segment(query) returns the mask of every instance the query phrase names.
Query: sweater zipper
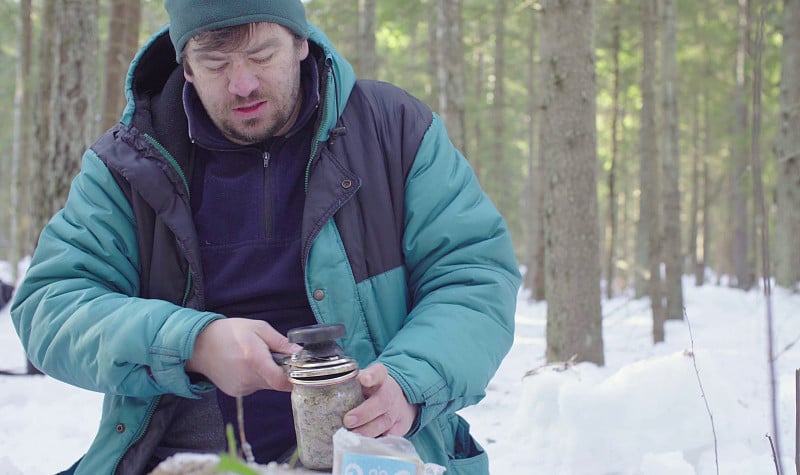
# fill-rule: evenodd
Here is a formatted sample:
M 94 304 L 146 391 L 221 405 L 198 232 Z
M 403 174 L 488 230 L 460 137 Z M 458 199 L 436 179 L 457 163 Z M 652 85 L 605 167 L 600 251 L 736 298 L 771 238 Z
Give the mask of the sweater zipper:
M 270 184 L 270 167 L 271 155 L 269 150 L 263 150 L 262 156 L 264 172 L 263 176 L 264 194 L 263 198 L 264 202 L 264 229 L 266 238 L 270 238 L 272 234 L 272 204 Z

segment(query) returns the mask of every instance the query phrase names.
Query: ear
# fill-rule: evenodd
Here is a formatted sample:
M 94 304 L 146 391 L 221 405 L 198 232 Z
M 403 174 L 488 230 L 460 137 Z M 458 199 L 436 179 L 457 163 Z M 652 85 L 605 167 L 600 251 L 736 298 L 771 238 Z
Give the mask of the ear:
M 184 77 L 187 82 L 191 83 L 193 82 L 192 77 L 193 79 L 193 76 L 189 74 L 189 73 L 184 66 L 183 73 Z M 186 59 L 183 60 L 186 61 Z
M 299 50 L 299 60 L 302 61 L 306 59 L 309 54 L 309 48 L 308 39 L 304 39 L 300 45 Z

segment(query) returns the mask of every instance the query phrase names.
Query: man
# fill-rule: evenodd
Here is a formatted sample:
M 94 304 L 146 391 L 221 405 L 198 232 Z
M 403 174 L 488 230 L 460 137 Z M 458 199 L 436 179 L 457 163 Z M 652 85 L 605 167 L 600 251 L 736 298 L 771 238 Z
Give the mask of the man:
M 343 323 L 347 332 L 340 345 L 359 363 L 365 402 L 344 416 L 345 426 L 363 435 L 401 434 L 413 442 L 424 461 L 444 465 L 451 474 L 488 473 L 488 459 L 456 411 L 480 400 L 489 381 L 512 344 L 514 310 L 520 278 L 506 224 L 478 184 L 465 158 L 451 145 L 440 118 L 407 93 L 388 84 L 356 80 L 352 69 L 318 29 L 308 23 L 301 0 L 165 1 L 171 26 L 153 37 L 132 62 L 128 85 L 128 104 L 119 125 L 107 132 L 87 151 L 65 207 L 47 225 L 12 308 L 13 321 L 32 361 L 47 374 L 72 384 L 107 394 L 96 441 L 68 474 L 140 474 L 176 452 L 216 452 L 224 449 L 223 426 L 236 421 L 234 396 L 244 396 L 245 429 L 258 461 L 282 460 L 295 444 L 286 376 L 269 354 L 299 351 L 284 336 L 289 329 L 316 323 Z

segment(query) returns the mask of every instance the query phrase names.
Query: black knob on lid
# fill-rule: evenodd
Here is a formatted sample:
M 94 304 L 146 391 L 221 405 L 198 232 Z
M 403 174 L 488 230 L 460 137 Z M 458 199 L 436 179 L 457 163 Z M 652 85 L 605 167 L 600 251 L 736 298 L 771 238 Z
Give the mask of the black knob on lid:
M 291 343 L 306 344 L 312 344 L 328 342 L 345 336 L 345 327 L 341 324 L 317 324 L 308 326 L 291 329 L 287 334 L 288 338 Z
M 302 358 L 321 358 L 342 355 L 345 351 L 334 341 L 345 336 L 345 327 L 341 324 L 317 324 L 314 325 L 296 328 L 289 331 L 287 335 L 290 342 L 303 345 L 303 350 L 300 356 Z

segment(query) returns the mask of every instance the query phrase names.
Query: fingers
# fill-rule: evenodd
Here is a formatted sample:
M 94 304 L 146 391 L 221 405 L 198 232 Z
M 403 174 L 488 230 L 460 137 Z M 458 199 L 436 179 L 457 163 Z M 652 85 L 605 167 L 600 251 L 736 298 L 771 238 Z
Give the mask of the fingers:
M 287 337 L 278 332 L 270 325 L 265 322 L 255 322 L 256 324 L 253 329 L 254 332 L 263 344 L 259 346 L 253 356 L 253 364 L 255 370 L 267 386 L 267 389 L 272 389 L 282 391 L 291 391 L 292 385 L 288 380 L 283 368 L 275 362 L 271 352 L 289 354 L 297 353 L 302 350 L 301 346 L 289 342 Z
M 202 373 L 222 391 L 232 396 L 247 395 L 261 389 L 273 389 L 283 391 L 291 391 L 291 386 L 283 369 L 273 361 L 271 351 L 286 353 L 301 351 L 299 345 L 290 344 L 287 338 L 278 332 L 266 322 L 239 318 L 230 318 L 213 321 L 196 338 L 193 357 L 186 361 L 186 370 Z
M 389 407 L 382 397 L 378 395 L 374 395 L 367 399 L 360 405 L 346 414 L 343 421 L 345 427 L 367 437 L 375 437 L 386 434 L 394 426 L 395 422 L 389 412 Z
M 257 346 L 252 355 L 252 367 L 261 380 L 257 382 L 258 389 L 272 389 L 280 391 L 291 391 L 292 385 L 289 381 L 282 367 L 277 364 L 272 357 L 271 348 L 262 342 L 262 344 Z
M 358 377 L 359 381 L 363 388 L 365 396 L 369 396 L 375 392 L 386 380 L 388 376 L 388 371 L 384 365 L 380 363 L 376 363 L 363 370 L 360 371 Z
M 255 322 L 264 324 L 260 325 L 256 325 L 254 331 L 267 345 L 272 352 L 288 354 L 296 353 L 302 350 L 302 346 L 289 342 L 288 338 L 276 330 L 270 325 L 265 322 Z
M 347 413 L 343 421 L 345 427 L 367 437 L 375 437 L 383 435 L 405 435 L 410 429 L 416 416 L 417 408 L 413 405 L 409 404 L 401 388 L 393 378 L 389 377 L 386 367 L 382 364 L 377 363 L 361 371 L 358 377 L 367 398 L 363 403 Z

